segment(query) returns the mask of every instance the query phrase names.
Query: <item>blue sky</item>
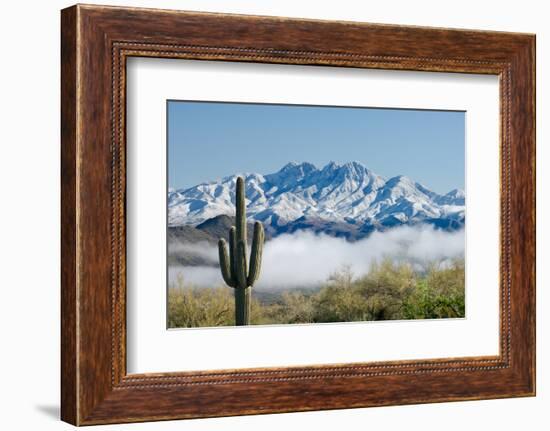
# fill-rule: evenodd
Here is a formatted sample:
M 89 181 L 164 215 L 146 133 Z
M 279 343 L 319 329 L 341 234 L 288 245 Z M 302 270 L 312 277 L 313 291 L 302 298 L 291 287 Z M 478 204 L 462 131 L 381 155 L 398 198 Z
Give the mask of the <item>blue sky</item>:
M 465 112 L 389 109 L 333 107 L 205 102 L 168 101 L 168 186 L 174 188 L 187 188 L 203 182 L 242 172 L 273 173 L 290 161 L 311 162 L 320 168 L 330 161 L 340 162 L 359 161 L 373 171 L 388 178 L 397 175 L 406 175 L 439 193 L 445 193 L 455 188 L 464 188 L 465 174 Z

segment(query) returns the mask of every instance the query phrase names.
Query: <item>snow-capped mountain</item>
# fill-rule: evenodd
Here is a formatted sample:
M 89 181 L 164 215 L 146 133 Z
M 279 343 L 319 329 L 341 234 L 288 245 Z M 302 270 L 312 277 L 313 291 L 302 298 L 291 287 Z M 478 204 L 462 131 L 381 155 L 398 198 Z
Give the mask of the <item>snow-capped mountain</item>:
M 274 234 L 293 230 L 292 226 L 321 226 L 329 222 L 331 226 L 352 227 L 369 231 L 386 228 L 402 224 L 431 223 L 438 227 L 454 229 L 463 225 L 465 216 L 465 196 L 462 190 L 455 189 L 444 195 L 437 194 L 406 176 L 398 176 L 387 179 L 373 172 L 358 162 L 339 164 L 332 162 L 320 169 L 310 163 L 299 163 L 291 162 L 275 173 L 266 175 L 256 174 L 241 174 L 245 179 L 248 218 L 263 222 L 267 230 Z M 180 190 L 168 190 L 168 218 L 170 226 L 190 225 L 195 226 L 207 220 L 223 214 L 234 215 L 235 184 L 238 174 L 215 181 Z

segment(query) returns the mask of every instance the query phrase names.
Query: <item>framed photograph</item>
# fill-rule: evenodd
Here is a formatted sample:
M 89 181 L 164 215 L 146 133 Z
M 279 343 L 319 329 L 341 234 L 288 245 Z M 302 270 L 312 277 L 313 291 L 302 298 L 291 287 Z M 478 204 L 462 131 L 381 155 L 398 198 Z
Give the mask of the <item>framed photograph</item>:
M 535 36 L 523 34 L 81 5 L 62 10 L 62 420 L 81 425 L 527 396 L 535 395 Z
M 168 328 L 354 322 L 465 317 L 465 111 L 241 103 L 168 100 L 168 237 Z M 382 176 L 365 165 L 376 164 L 381 171 L 410 172 L 424 178 L 422 183 L 404 175 Z M 427 189 L 428 182 L 444 192 Z

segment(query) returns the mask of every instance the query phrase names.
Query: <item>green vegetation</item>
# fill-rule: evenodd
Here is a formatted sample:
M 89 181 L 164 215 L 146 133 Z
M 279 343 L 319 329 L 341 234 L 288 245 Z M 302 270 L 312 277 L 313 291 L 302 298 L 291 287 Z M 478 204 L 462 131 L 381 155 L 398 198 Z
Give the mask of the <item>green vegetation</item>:
M 342 322 L 407 319 L 456 318 L 465 316 L 465 269 L 463 260 L 456 260 L 449 264 L 428 264 L 423 271 L 415 271 L 409 263 L 397 263 L 388 259 L 372 265 L 368 274 L 358 278 L 353 275 L 349 268 L 344 268 L 332 275 L 320 289 L 310 291 L 304 290 L 284 290 L 275 301 L 264 304 L 252 296 L 250 300 L 250 324 L 284 324 Z M 229 290 L 224 287 L 200 288 L 189 285 L 180 277 L 168 290 L 168 326 L 172 328 L 180 327 L 235 326 L 234 301 Z
M 225 239 L 220 239 L 218 243 L 220 268 L 225 283 L 230 287 L 234 288 L 235 306 L 235 324 L 238 326 L 251 324 L 251 288 L 258 278 L 260 273 L 264 238 L 263 225 L 259 222 L 255 222 L 250 262 L 250 266 L 247 265 L 247 229 L 244 179 L 238 176 L 236 183 L 236 226 L 231 227 L 229 233 L 229 254 Z

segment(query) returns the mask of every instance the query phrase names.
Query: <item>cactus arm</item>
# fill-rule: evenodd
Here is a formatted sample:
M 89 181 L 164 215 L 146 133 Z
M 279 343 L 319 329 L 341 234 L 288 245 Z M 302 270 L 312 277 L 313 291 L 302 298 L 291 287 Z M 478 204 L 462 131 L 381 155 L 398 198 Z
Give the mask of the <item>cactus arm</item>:
M 218 243 L 219 260 L 222 276 L 226 284 L 231 287 L 235 287 L 235 282 L 233 279 L 231 271 L 230 266 L 229 258 L 226 245 L 226 241 L 224 239 L 220 239 Z
M 235 321 L 237 326 L 250 325 L 250 309 L 251 287 L 258 278 L 260 273 L 264 238 L 264 232 L 263 225 L 259 222 L 255 222 L 250 265 L 249 271 L 247 261 L 247 236 L 246 207 L 244 181 L 243 177 L 238 177 L 236 183 L 236 195 L 235 199 L 236 211 L 236 221 L 235 226 L 231 227 L 229 234 L 229 253 L 226 241 L 221 238 L 218 243 L 220 266 L 223 278 L 227 285 L 234 288 L 235 302 Z
M 247 285 L 252 286 L 258 278 L 260 274 L 264 239 L 264 233 L 263 226 L 260 222 L 256 222 L 254 226 L 254 231 L 251 254 L 250 261 L 250 267 L 248 276 L 247 281 Z
M 246 246 L 247 243 L 247 234 L 246 211 L 245 192 L 244 181 L 242 177 L 238 177 L 236 184 L 236 236 L 238 241 L 243 241 Z
M 246 247 L 245 243 L 240 239 L 237 244 L 237 257 L 235 265 L 236 269 L 236 275 L 237 287 L 243 289 L 247 287 L 247 266 L 246 251 Z
M 229 232 L 229 247 L 230 269 L 230 273 L 236 285 L 236 267 L 237 249 L 236 228 L 232 225 Z

